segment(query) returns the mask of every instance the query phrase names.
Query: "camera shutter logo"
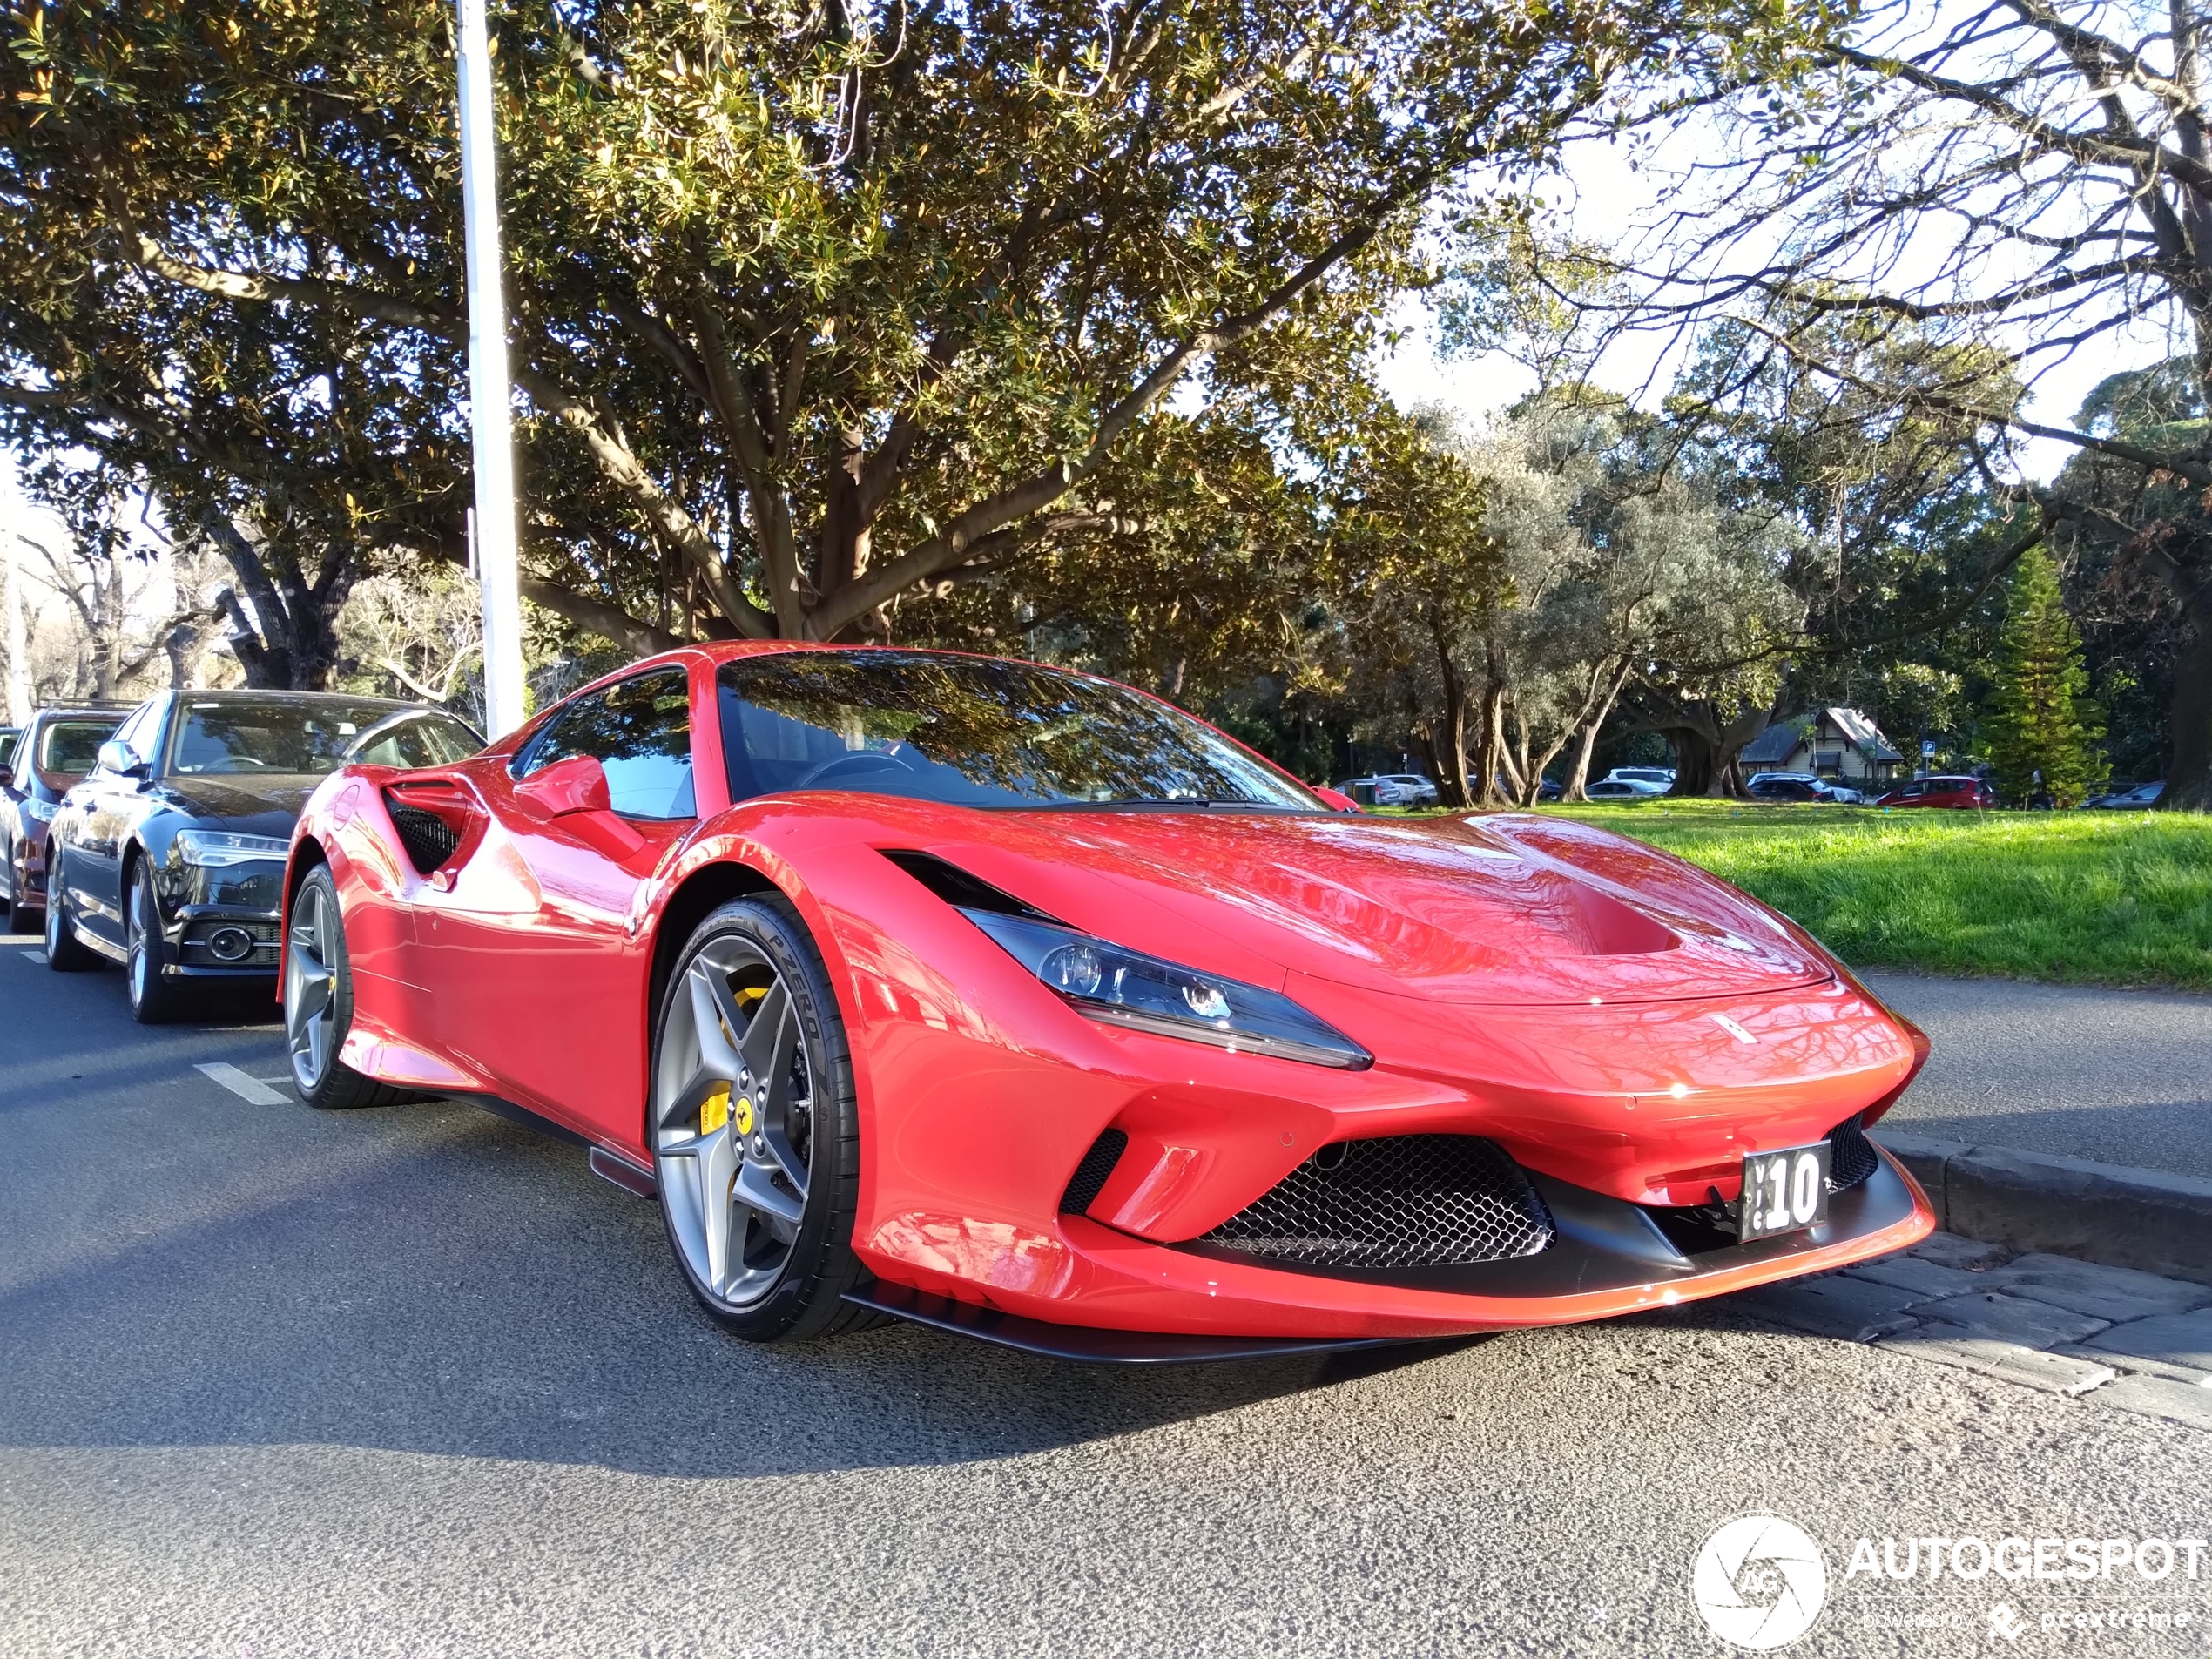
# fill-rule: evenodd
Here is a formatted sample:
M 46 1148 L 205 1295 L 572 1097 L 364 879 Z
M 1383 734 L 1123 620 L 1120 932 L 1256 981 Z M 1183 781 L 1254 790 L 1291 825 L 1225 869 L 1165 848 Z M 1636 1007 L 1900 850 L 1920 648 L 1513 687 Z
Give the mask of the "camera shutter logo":
M 1797 1525 L 1774 1515 L 1750 1514 L 1722 1524 L 1707 1537 L 1696 1557 L 1691 1581 L 1692 1598 L 1708 1628 L 1723 1641 L 1737 1648 L 1759 1651 L 1781 1649 L 1799 1637 L 1816 1622 L 1824 1603 L 1827 1588 L 1826 1562 L 1817 1543 Z

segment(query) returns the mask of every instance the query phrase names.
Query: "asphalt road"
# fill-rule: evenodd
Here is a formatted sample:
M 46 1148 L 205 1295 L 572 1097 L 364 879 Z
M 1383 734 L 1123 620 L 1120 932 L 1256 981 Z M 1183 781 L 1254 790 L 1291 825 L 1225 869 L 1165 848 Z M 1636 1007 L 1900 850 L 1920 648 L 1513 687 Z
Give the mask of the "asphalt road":
M 668 1263 L 655 1209 L 591 1178 L 574 1147 L 450 1102 L 339 1116 L 237 1095 L 195 1068 L 280 1076 L 274 1028 L 245 1022 L 145 1030 L 127 1022 L 118 974 L 51 975 L 17 939 L 0 948 L 0 1654 L 1715 1654 L 1689 1597 L 1692 1556 L 1717 1522 L 1762 1508 L 1804 1526 L 1827 1558 L 1828 1607 L 1791 1654 L 1985 1653 L 1997 1602 L 2027 1622 L 2018 1649 L 2203 1655 L 2212 1627 L 2212 1559 L 2201 1580 L 1976 1582 L 1845 1576 L 1858 1538 L 2212 1536 L 2212 1433 L 1760 1322 L 1734 1305 L 1336 1360 L 1137 1371 L 1071 1367 L 901 1326 L 812 1349 L 759 1351 L 726 1338 L 696 1312 Z M 2113 1637 L 2043 1632 L 2043 1616 L 2133 1612 L 2186 1615 L 2185 1626 Z
M 1933 1047 L 1929 1064 L 1888 1120 L 1897 1127 L 1991 1144 L 2212 1177 L 2212 996 L 1867 972 L 1869 988 L 1928 1032 Z

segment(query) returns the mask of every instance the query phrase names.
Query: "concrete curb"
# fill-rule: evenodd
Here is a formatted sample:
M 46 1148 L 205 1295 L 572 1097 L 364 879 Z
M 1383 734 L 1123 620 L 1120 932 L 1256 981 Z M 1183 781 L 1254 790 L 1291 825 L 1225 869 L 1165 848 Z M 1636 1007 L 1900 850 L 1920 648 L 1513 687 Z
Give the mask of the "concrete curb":
M 1925 1187 L 1946 1231 L 2022 1251 L 2043 1251 L 2212 1285 L 2212 1180 L 1928 1136 L 1879 1126 L 1871 1132 Z

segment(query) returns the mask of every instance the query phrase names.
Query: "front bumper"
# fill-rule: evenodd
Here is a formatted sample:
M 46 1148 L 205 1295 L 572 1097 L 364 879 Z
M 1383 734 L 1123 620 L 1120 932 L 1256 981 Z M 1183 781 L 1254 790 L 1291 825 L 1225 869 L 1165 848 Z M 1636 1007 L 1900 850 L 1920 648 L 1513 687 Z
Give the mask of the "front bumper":
M 281 922 L 277 900 L 282 880 L 282 860 L 258 860 L 233 866 L 205 867 L 172 862 L 159 869 L 155 885 L 163 915 L 165 977 L 185 979 L 269 979 L 278 971 Z M 239 955 L 240 935 L 251 944 Z
M 1652 1209 L 1541 1176 L 1534 1177 L 1558 1229 L 1552 1244 L 1535 1255 L 1463 1266 L 1367 1270 L 1280 1269 L 1211 1245 L 1150 1244 L 1079 1216 L 1063 1217 L 1057 1240 L 1040 1237 L 1004 1255 L 988 1285 L 965 1274 L 917 1271 L 913 1259 L 870 1262 L 886 1281 L 1043 1324 L 1213 1338 L 1300 1339 L 1325 1342 L 1426 1339 L 1586 1321 L 1689 1302 L 1893 1253 L 1928 1236 L 1936 1219 L 1925 1194 L 1897 1160 L 1881 1152 L 1876 1170 L 1858 1186 L 1831 1196 L 1827 1222 L 1799 1233 L 1708 1250 L 1685 1250 L 1671 1241 Z M 962 1244 L 984 1241 L 934 1240 L 951 1267 Z
M 167 948 L 163 975 L 172 978 L 268 979 L 277 973 L 280 924 L 275 912 L 242 907 L 217 905 L 192 905 L 181 907 L 164 925 Z M 236 936 L 241 934 L 253 943 L 244 957 L 226 961 L 220 951 L 236 948 Z

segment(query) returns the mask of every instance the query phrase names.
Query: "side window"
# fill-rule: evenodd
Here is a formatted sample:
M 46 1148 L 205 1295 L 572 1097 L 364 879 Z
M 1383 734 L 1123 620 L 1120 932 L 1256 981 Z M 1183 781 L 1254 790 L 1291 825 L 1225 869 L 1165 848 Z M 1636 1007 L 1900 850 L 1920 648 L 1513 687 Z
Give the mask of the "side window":
M 534 745 L 523 775 L 528 776 L 559 760 L 584 754 L 599 759 L 606 773 L 612 810 L 626 817 L 662 819 L 695 817 L 687 674 L 681 669 L 641 675 L 575 702 Z

